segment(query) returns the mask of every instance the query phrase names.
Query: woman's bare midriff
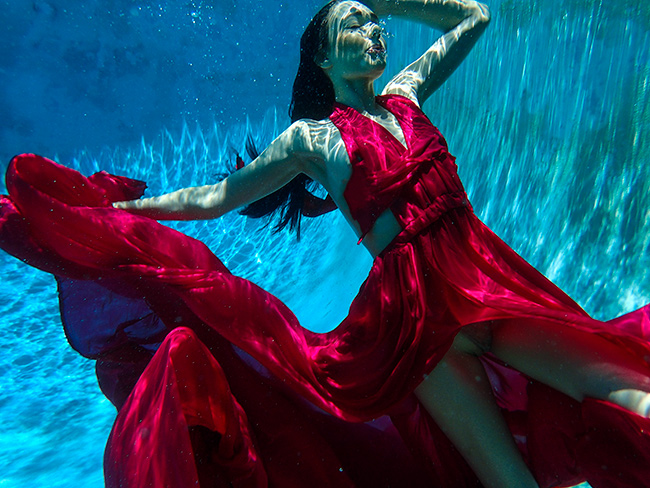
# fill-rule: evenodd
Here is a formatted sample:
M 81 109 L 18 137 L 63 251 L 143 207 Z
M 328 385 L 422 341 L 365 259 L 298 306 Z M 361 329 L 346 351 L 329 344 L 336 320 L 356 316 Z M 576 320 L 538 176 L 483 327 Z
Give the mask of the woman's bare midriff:
M 362 242 L 374 258 L 378 256 L 395 238 L 403 230 L 390 209 L 386 209 L 376 221 L 372 229 L 367 233 Z

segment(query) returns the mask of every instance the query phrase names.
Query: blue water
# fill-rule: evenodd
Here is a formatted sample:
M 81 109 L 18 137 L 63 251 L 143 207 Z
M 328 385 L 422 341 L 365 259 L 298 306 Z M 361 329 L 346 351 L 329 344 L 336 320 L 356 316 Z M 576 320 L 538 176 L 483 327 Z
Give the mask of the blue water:
M 593 1 L 491 0 L 493 23 L 466 62 L 424 107 L 446 136 L 477 213 L 500 236 L 598 318 L 607 319 L 649 302 L 650 179 L 647 167 L 649 148 L 650 7 L 641 0 Z M 231 147 L 240 150 L 249 129 L 261 147 L 286 126 L 286 106 L 297 61 L 297 39 L 320 1 L 263 2 L 247 0 L 136 2 L 130 0 L 85 2 L 0 0 L 0 81 L 0 155 L 3 166 L 13 153 L 33 151 L 55 158 L 88 174 L 100 169 L 148 180 L 152 195 L 181 186 L 210 182 L 232 156 Z M 0 487 L 101 487 L 102 450 L 115 412 L 97 389 L 92 363 L 71 352 L 60 327 L 53 279 L 1 253 L 0 326 Z M 235 273 L 249 278 L 284 299 L 309 329 L 328 330 L 339 322 L 371 263 L 340 217 L 329 216 L 310 222 L 299 245 L 289 234 L 272 235 L 257 223 L 231 214 L 216 222 L 180 224 L 176 227 L 206 242 Z M 394 72 L 431 44 L 435 34 L 418 25 L 389 19 L 389 74 Z

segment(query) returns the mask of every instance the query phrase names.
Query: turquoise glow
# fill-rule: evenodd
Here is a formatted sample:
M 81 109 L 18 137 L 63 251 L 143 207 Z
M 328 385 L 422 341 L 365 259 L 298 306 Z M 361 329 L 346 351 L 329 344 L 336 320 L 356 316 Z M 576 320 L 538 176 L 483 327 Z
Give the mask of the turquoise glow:
M 477 214 L 503 239 L 598 318 L 607 319 L 649 302 L 650 186 L 649 170 L 650 8 L 640 0 L 550 2 L 546 0 L 492 0 L 493 23 L 468 60 L 426 104 L 425 111 L 446 136 Z M 96 487 L 102 485 L 102 453 L 115 411 L 97 389 L 92 362 L 80 358 L 68 347 L 59 323 L 54 280 L 0 253 L 3 285 L 0 289 L 0 351 L 0 487 Z M 186 185 L 207 183 L 233 159 L 231 146 L 242 152 L 246 131 L 250 130 L 261 147 L 286 126 L 285 107 L 275 98 L 268 104 L 263 85 L 288 94 L 295 63 L 289 67 L 279 52 L 272 52 L 269 67 L 254 65 L 249 77 L 234 82 L 255 87 L 251 96 L 260 110 L 249 109 L 249 121 L 230 104 L 227 114 L 186 100 L 187 112 L 171 119 L 149 120 L 142 143 L 133 138 L 113 149 L 102 149 L 68 135 L 60 144 L 78 149 L 63 162 L 88 174 L 101 169 L 149 181 L 151 195 Z M 236 274 L 247 277 L 284 299 L 307 327 L 317 330 L 333 328 L 343 316 L 371 261 L 339 216 L 328 216 L 309 223 L 299 244 L 290 234 L 273 235 L 259 224 L 232 214 L 217 222 L 176 224 L 177 228 L 206 242 Z M 436 34 L 416 24 L 388 20 L 390 64 L 393 73 L 430 45 Z M 209 10 L 209 2 L 189 2 L 194 9 L 174 23 L 170 14 L 163 18 L 170 31 L 191 28 L 211 15 L 238 17 L 235 6 Z M 260 25 L 236 30 L 236 35 L 267 43 L 269 34 L 277 31 L 278 20 L 258 18 Z M 319 3 L 313 0 L 290 19 L 296 27 L 285 48 L 293 61 L 299 32 Z M 27 100 L 24 118 L 41 110 L 59 110 L 64 117 L 67 98 L 61 93 L 61 107 L 41 107 L 38 100 Z M 63 149 L 23 141 L 22 151 L 43 150 L 49 157 Z M 190 54 L 196 64 L 210 44 L 201 37 Z M 52 48 L 34 43 L 32 51 L 47 59 Z M 62 27 L 65 15 L 51 16 L 52 28 Z M 241 68 L 233 57 L 224 60 L 233 73 Z M 271 69 L 278 69 L 277 78 L 258 79 Z M 36 3 L 66 12 L 53 1 Z M 0 56 L 2 72 L 14 66 Z M 168 1 L 166 13 L 181 5 Z M 69 42 L 61 33 L 53 42 Z M 189 48 L 178 45 L 176 55 Z M 0 102 L 0 111 L 10 102 Z

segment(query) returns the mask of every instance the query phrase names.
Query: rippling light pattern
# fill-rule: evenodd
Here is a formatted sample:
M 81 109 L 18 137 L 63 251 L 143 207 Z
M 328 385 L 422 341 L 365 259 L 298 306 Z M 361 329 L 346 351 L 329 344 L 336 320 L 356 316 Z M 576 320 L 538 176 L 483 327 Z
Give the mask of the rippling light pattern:
M 494 21 L 468 60 L 425 106 L 426 112 L 447 138 L 477 213 L 499 235 L 597 317 L 605 320 L 650 302 L 648 246 L 650 242 L 649 114 L 650 8 L 640 0 L 547 2 L 540 0 L 490 1 Z M 70 351 L 60 327 L 53 279 L 1 253 L 0 313 L 2 317 L 0 343 L 0 487 L 64 487 L 87 488 L 101 486 L 102 451 L 115 412 L 100 393 L 93 376 L 93 364 Z M 173 226 L 207 243 L 235 273 L 251 279 L 284 299 L 308 328 L 330 330 L 343 317 L 371 262 L 339 216 L 327 216 L 306 224 L 300 244 L 290 234 L 272 234 L 259 223 L 233 214 L 215 222 L 181 223 Z M 264 119 L 224 131 L 189 124 L 131 148 L 119 148 L 99 154 L 81 153 L 68 164 L 88 174 L 101 169 L 149 181 L 151 195 L 188 185 L 208 183 L 233 160 L 233 147 L 242 153 L 246 134 L 250 130 L 260 147 L 269 142 L 288 122 L 272 108 Z M 388 20 L 390 65 L 393 73 L 433 42 L 434 34 L 420 25 Z

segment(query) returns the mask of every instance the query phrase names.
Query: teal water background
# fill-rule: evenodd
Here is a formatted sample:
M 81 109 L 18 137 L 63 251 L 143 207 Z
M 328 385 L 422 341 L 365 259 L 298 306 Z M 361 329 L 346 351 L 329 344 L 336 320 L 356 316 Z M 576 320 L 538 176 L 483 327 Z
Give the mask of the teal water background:
M 598 318 L 608 319 L 649 302 L 650 177 L 646 165 L 649 153 L 650 6 L 641 0 L 593 1 L 499 0 L 490 2 L 494 22 L 465 63 L 425 105 L 425 111 L 446 136 L 477 214 L 503 239 Z M 248 130 L 262 147 L 287 125 L 286 108 L 297 61 L 299 35 L 320 1 L 256 1 L 81 2 L 0 0 L 1 37 L 0 152 L 3 170 L 11 154 L 36 151 L 89 174 L 100 169 L 148 180 L 151 195 L 182 186 L 209 183 L 233 157 L 231 147 L 241 150 Z M 0 425 L 0 487 L 101 487 L 102 452 L 115 412 L 96 386 L 92 364 L 69 349 L 59 323 L 54 279 L 0 253 Z M 341 218 L 330 215 L 309 223 L 299 244 L 288 234 L 272 235 L 257 223 L 231 214 L 216 222 L 179 224 L 175 227 L 206 242 L 236 274 L 245 276 L 284 299 L 308 328 L 326 331 L 343 317 L 371 262 Z M 392 19 L 386 25 L 389 35 L 389 76 L 426 49 L 437 34 L 419 25 Z

